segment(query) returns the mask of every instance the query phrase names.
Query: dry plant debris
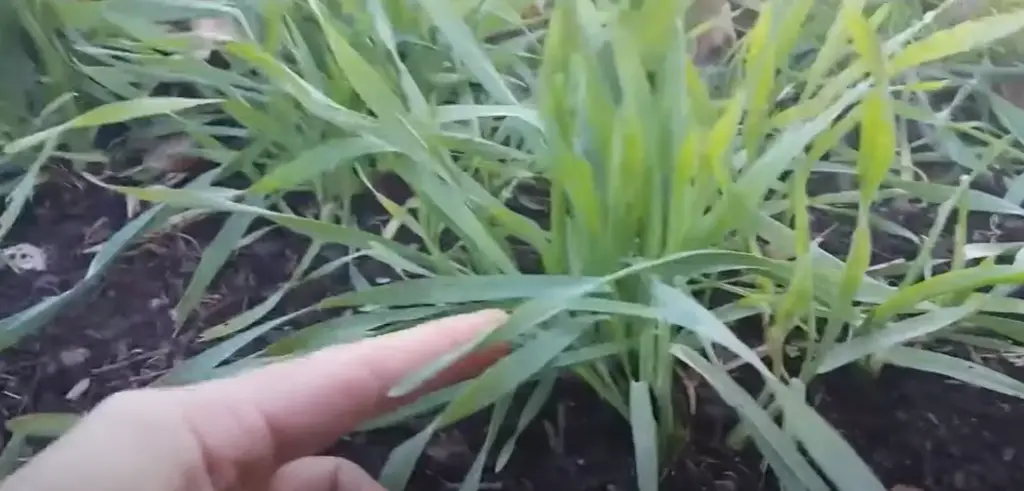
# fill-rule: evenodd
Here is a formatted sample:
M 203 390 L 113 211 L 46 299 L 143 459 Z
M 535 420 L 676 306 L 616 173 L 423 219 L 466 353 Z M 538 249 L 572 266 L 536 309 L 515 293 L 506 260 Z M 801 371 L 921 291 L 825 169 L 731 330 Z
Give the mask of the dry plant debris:
M 26 243 L 21 243 L 10 247 L 4 248 L 0 253 L 3 257 L 4 263 L 11 268 L 14 272 L 19 274 L 28 271 L 47 271 L 47 255 L 42 249 L 34 245 Z

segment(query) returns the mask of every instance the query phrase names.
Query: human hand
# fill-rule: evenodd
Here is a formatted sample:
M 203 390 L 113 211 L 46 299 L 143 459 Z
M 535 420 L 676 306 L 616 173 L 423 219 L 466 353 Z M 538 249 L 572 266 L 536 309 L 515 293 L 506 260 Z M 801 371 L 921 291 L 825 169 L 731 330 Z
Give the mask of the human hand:
M 411 329 L 355 343 L 324 349 L 311 355 L 257 369 L 237 376 L 180 388 L 128 390 L 108 398 L 65 435 L 1 484 L 0 491 L 70 491 L 84 488 L 111 491 L 384 491 L 382 487 L 354 463 L 339 458 L 312 456 L 361 423 L 415 397 L 391 398 L 386 393 L 407 375 L 502 323 L 507 316 L 499 310 L 487 310 L 433 321 Z M 440 375 L 423 390 L 433 390 L 474 375 L 502 355 L 500 348 L 491 348 L 469 356 Z

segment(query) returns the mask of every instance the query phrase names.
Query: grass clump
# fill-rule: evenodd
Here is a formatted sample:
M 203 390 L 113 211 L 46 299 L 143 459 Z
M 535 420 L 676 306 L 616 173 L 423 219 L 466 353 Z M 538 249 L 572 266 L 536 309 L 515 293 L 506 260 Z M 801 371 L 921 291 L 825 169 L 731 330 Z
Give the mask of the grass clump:
M 697 377 L 709 383 L 738 414 L 732 442 L 756 444 L 783 489 L 885 489 L 861 458 L 807 402 L 806 387 L 818 376 L 853 363 L 875 371 L 888 364 L 937 373 L 1021 398 L 1024 385 L 983 366 L 923 348 L 915 342 L 968 332 L 1021 340 L 1021 323 L 999 315 L 1021 309 L 1006 287 L 1024 279 L 1018 265 L 996 263 L 998 252 L 967 244 L 965 214 L 1012 207 L 1009 201 L 968 187 L 1013 141 L 931 108 L 939 89 L 976 90 L 943 69 L 942 61 L 1016 35 L 1024 25 L 1019 11 L 999 14 L 938 28 L 935 16 L 952 1 L 914 17 L 893 3 L 837 2 L 826 17 L 813 0 L 765 1 L 728 63 L 709 68 L 692 63 L 693 33 L 683 27 L 688 2 L 650 0 L 633 5 L 571 0 L 555 4 L 545 28 L 526 30 L 518 16 L 527 2 L 377 1 L 344 4 L 310 0 L 274 7 L 217 7 L 246 32 L 219 45 L 230 64 L 220 68 L 174 54 L 195 49 L 176 36 L 145 35 L 183 4 L 126 19 L 98 1 L 96 14 L 113 28 L 77 47 L 100 62 L 85 68 L 101 86 L 130 98 L 7 145 L 13 151 L 49 142 L 69 129 L 168 113 L 157 133 L 187 132 L 219 166 L 180 190 L 161 186 L 106 186 L 135 198 L 160 204 L 112 239 L 105 260 L 143 231 L 165 225 L 180 209 L 232 215 L 211 244 L 175 312 L 183 320 L 258 216 L 313 239 L 291 280 L 263 303 L 205 332 L 203 339 L 219 343 L 176 368 L 160 382 L 168 385 L 209 377 L 398 328 L 439 315 L 491 305 L 512 310 L 507 325 L 446 357 L 393 390 L 404 395 L 478 346 L 497 341 L 512 342 L 514 350 L 478 378 L 438 392 L 366 426 L 376 428 L 428 413 L 428 425 L 393 452 L 380 478 L 391 489 L 403 489 L 428 440 L 437 430 L 487 408 L 494 423 L 462 489 L 477 489 L 489 455 L 501 469 L 560 374 L 571 373 L 585 381 L 632 425 L 639 490 L 657 490 L 661 471 L 686 444 L 688 416 L 680 405 L 681 377 Z M 348 266 L 355 258 L 373 258 L 409 279 L 382 286 L 365 285 L 282 317 L 264 319 L 290 288 Z M 878 202 L 910 196 L 939 205 L 935 226 L 917 241 L 917 256 L 881 268 L 871 260 L 876 235 L 907 232 L 876 213 Z M 254 355 L 223 363 L 265 332 L 294 325 L 307 312 L 357 308 L 358 312 L 297 329 Z M 852 218 L 851 234 L 841 254 L 825 252 L 812 225 L 815 210 Z M 378 235 L 356 227 L 352 198 L 361 192 L 373 196 L 391 221 Z M 937 153 L 970 170 L 954 184 L 921 181 L 915 169 Z M 192 82 L 200 97 L 152 97 L 151 90 L 166 80 Z M 411 193 L 404 201 L 379 190 L 374 175 L 400 177 Z M 906 129 L 912 124 L 940 136 L 945 145 L 922 150 Z M 955 225 L 950 257 L 938 257 L 934 246 L 947 223 Z M 242 145 L 224 145 L 214 121 L 227 116 Z M 297 192 L 313 197 L 313 212 L 298 213 L 284 200 Z M 345 253 L 314 266 L 330 244 L 346 245 Z M 751 393 L 736 380 L 739 371 L 756 378 L 760 392 Z M 500 442 L 497 427 L 511 417 L 518 430 Z M 822 194 L 810 184 L 822 180 L 839 186 Z M 512 404 L 521 389 L 531 393 L 525 407 Z M 25 327 L 25 316 L 4 322 Z

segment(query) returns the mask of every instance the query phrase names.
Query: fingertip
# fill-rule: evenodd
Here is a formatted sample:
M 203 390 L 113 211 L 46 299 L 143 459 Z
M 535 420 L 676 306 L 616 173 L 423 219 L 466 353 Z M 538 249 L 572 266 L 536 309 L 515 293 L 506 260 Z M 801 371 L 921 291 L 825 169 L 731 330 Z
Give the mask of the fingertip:
M 430 321 L 406 331 L 410 335 L 421 335 L 428 331 L 438 330 L 444 339 L 461 342 L 478 335 L 485 334 L 498 328 L 509 318 L 508 314 L 503 310 L 495 308 L 490 308 L 444 317 Z
M 488 308 L 471 312 L 466 314 L 462 314 L 450 317 L 447 319 L 458 319 L 464 322 L 470 322 L 482 329 L 494 329 L 500 326 L 507 320 L 509 316 L 507 312 L 501 309 L 495 308 Z
M 486 319 L 492 320 L 496 322 L 503 322 L 508 319 L 508 314 L 505 310 L 497 308 L 488 308 L 484 309 L 478 310 L 472 313 L 472 315 L 480 316 Z

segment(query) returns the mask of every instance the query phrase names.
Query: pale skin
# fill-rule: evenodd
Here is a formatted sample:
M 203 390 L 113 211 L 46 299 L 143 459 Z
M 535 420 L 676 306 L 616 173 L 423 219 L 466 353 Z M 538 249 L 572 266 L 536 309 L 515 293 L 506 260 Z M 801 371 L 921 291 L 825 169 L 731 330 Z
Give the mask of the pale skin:
M 126 391 L 108 398 L 66 434 L 1 484 L 0 491 L 72 491 L 84 488 L 121 491 L 384 491 L 383 487 L 354 463 L 337 457 L 313 456 L 365 421 L 409 401 L 413 396 L 396 400 L 387 394 L 396 383 L 453 349 L 500 325 L 507 317 L 501 310 L 487 310 L 429 322 L 411 329 L 351 344 L 325 349 L 305 357 L 282 362 L 232 377 L 179 388 Z M 422 390 L 432 390 L 474 376 L 501 356 L 504 348 L 494 347 L 472 354 L 443 373 Z

